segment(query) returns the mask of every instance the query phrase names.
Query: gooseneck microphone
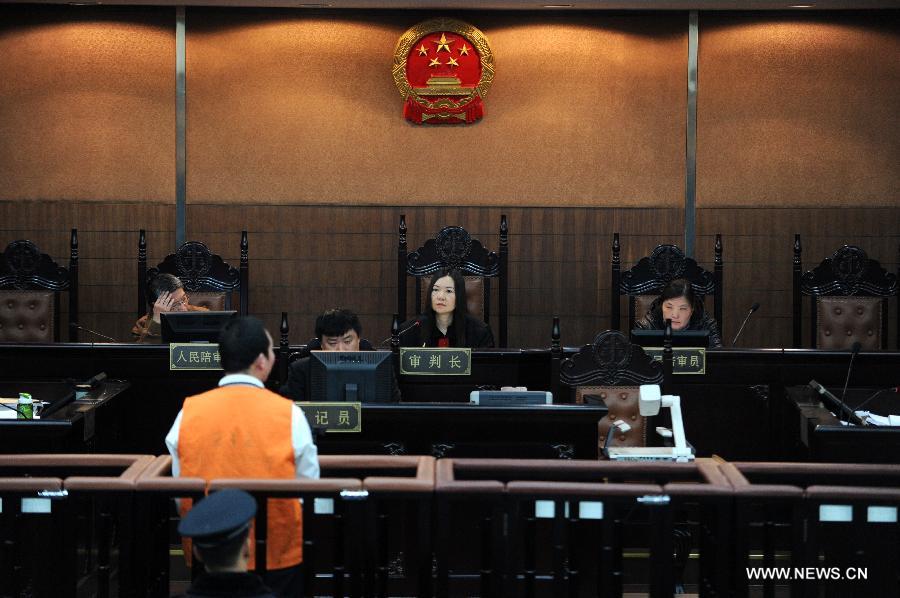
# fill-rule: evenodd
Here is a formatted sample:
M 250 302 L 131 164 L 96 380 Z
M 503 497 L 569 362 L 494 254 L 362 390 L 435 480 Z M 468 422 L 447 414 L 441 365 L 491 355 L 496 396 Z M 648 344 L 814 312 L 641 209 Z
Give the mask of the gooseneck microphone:
M 851 374 L 855 357 L 861 351 L 861 343 L 857 341 L 853 343 L 851 350 L 851 356 L 843 389 L 840 401 L 846 408 L 845 398 Z
M 732 342 L 731 346 L 734 347 L 745 326 L 753 313 L 759 309 L 760 305 L 758 302 L 754 302 L 750 308 Z
M 412 324 L 399 331 L 397 334 L 398 338 L 409 331 L 422 325 L 422 318 L 416 318 Z M 379 345 L 379 347 L 386 345 L 387 343 L 391 341 L 393 334 L 382 341 Z
M 96 337 L 102 338 L 112 342 L 119 342 L 113 338 L 88 328 L 82 326 L 76 323 L 71 323 L 72 327 L 76 328 L 77 330 L 86 332 Z
M 884 393 L 889 392 L 900 393 L 900 386 L 893 386 L 884 388 L 878 390 L 867 398 L 855 408 L 855 411 L 862 411 L 862 408 L 868 404 L 874 399 Z

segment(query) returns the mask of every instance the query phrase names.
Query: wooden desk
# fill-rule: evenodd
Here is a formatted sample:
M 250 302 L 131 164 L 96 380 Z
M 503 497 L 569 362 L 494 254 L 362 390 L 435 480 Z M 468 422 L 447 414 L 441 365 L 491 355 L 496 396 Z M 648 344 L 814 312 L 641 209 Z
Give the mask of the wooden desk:
M 839 412 L 832 406 L 823 402 L 816 392 L 804 385 L 787 388 L 787 396 L 794 410 L 799 433 L 795 447 L 797 460 L 825 462 L 900 463 L 900 427 L 850 426 L 841 423 L 834 414 Z M 885 415 L 900 412 L 900 405 L 895 397 L 883 396 L 866 405 L 865 409 Z M 844 402 L 853 409 L 878 389 L 857 389 L 848 389 Z M 841 396 L 842 386 L 828 389 L 837 396 Z
M 799 434 L 796 408 L 791 406 L 785 388 L 806 384 L 812 378 L 832 388 L 842 388 L 850 355 L 848 351 L 831 351 L 780 349 L 712 349 L 707 354 L 707 374 L 700 376 L 674 376 L 670 391 L 681 396 L 687 436 L 701 457 L 718 454 L 729 460 L 784 460 L 792 457 Z M 128 380 L 133 384 L 124 398 L 126 421 L 137 422 L 123 438 L 117 452 L 165 453 L 164 438 L 185 397 L 214 387 L 221 373 L 213 371 L 169 372 L 166 345 L 100 344 L 56 344 L 48 345 L 0 345 L 0 363 L 7 365 L 0 374 L 0 380 L 63 378 L 83 379 L 102 370 L 111 378 Z M 571 403 L 571 393 L 552 381 L 553 357 L 548 349 L 474 351 L 472 376 L 464 380 L 430 379 L 400 380 L 404 403 L 433 402 L 440 399 L 461 402 L 477 386 L 523 385 L 533 390 L 555 390 L 556 402 Z M 856 357 L 851 385 L 892 386 L 900 384 L 900 352 L 863 352 Z M 408 429 L 424 436 L 432 433 L 409 424 Z M 562 356 L 574 354 L 576 348 L 566 348 Z M 385 427 L 392 417 L 385 414 Z
M 330 433 L 319 436 L 317 443 L 321 454 L 351 454 L 370 453 L 412 455 L 429 455 L 437 457 L 497 457 L 594 459 L 598 457 L 597 422 L 608 413 L 606 407 L 565 405 L 549 405 L 514 407 L 489 407 L 464 404 L 363 404 L 361 433 Z
M 55 453 L 116 452 L 118 434 L 122 425 L 117 419 L 117 412 L 113 402 L 129 388 L 129 382 L 114 380 L 107 380 L 98 384 L 82 397 L 73 399 L 47 416 L 32 420 L 0 419 L 0 453 Z M 19 390 L 30 390 L 34 385 L 29 381 L 0 381 L 0 394 L 7 396 Z M 38 386 L 51 386 L 70 387 L 74 395 L 74 385 L 66 381 L 59 380 L 52 382 L 44 381 Z M 40 400 L 40 395 L 33 393 L 35 400 Z

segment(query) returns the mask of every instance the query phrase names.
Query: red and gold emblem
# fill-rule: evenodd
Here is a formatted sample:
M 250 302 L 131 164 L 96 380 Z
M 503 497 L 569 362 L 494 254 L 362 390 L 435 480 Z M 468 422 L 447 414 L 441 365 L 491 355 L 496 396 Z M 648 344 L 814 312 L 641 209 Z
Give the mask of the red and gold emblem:
M 409 29 L 399 40 L 394 53 L 393 75 L 394 81 L 404 100 L 404 118 L 418 124 L 472 123 L 482 118 L 484 112 L 483 99 L 493 80 L 494 74 L 493 55 L 485 35 L 473 26 L 455 19 L 439 18 L 423 22 Z

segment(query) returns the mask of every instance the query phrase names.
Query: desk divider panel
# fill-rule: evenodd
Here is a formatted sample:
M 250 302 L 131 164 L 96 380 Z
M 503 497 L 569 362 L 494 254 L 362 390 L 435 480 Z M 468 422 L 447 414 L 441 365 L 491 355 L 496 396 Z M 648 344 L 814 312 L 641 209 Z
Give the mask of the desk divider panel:
M 471 593 L 475 573 L 465 570 L 466 563 L 452 562 L 446 545 L 452 540 L 451 529 L 459 534 L 457 513 L 467 508 L 480 519 L 481 551 L 477 575 L 481 595 L 622 595 L 627 580 L 623 552 L 638 547 L 648 553 L 650 596 L 671 595 L 675 582 L 672 559 L 677 528 L 675 510 L 693 507 L 713 534 L 728 528 L 732 487 L 711 460 L 702 459 L 690 464 L 498 459 L 456 459 L 438 461 L 436 486 L 437 516 L 436 548 L 438 552 L 438 596 L 456 595 L 461 591 Z M 724 582 L 713 574 L 719 568 L 710 564 L 707 585 L 716 588 Z M 711 549 L 700 558 L 715 559 L 715 551 Z M 681 550 L 686 561 L 689 542 Z M 542 544 L 553 547 L 542 551 Z
M 86 592 L 100 597 L 168 595 L 172 497 L 199 498 L 209 491 L 238 486 L 256 495 L 260 508 L 257 518 L 257 554 L 265 554 L 268 498 L 303 498 L 306 592 L 317 595 L 509 596 L 612 595 L 639 590 L 653 596 L 670 596 L 679 582 L 681 563 L 693 554 L 687 578 L 701 596 L 775 594 L 789 590 L 791 595 L 898 595 L 900 556 L 896 549 L 900 531 L 900 465 L 728 462 L 703 458 L 687 464 L 505 459 L 444 459 L 416 456 L 322 456 L 320 480 L 280 480 L 171 478 L 171 458 L 136 455 L 0 455 L 0 594 L 62 596 Z M 765 579 L 749 572 L 765 567 L 788 571 L 789 577 Z
M 0 562 L 9 564 L 10 569 L 0 574 L 0 594 L 19 595 L 20 591 L 40 596 L 68 596 L 86 588 L 94 595 L 104 597 L 112 595 L 111 572 L 117 568 L 118 595 L 133 595 L 137 590 L 134 575 L 134 547 L 140 544 L 134 537 L 134 488 L 136 479 L 155 459 L 148 455 L 89 455 L 50 454 L 46 455 L 0 455 L 0 475 L 30 476 L 42 473 L 61 477 L 0 477 L 0 496 L 8 499 L 7 508 L 2 515 L 4 545 L 9 554 L 2 555 Z M 111 550 L 115 544 L 118 548 L 116 554 Z

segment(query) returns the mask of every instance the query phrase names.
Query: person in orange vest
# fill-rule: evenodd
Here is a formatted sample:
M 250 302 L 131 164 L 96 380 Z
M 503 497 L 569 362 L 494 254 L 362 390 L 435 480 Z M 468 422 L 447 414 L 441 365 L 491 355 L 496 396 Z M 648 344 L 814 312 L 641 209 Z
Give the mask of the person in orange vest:
M 225 372 L 216 389 L 185 399 L 183 406 L 166 438 L 166 445 L 173 458 L 172 476 L 197 477 L 209 480 L 220 478 L 319 478 L 318 453 L 308 424 L 301 410 L 291 401 L 264 388 L 264 384 L 275 363 L 272 338 L 259 319 L 252 317 L 232 318 L 221 330 L 219 338 L 220 361 Z M 300 502 L 295 499 L 271 499 L 269 503 L 265 583 L 280 596 L 301 596 L 302 524 Z M 189 511 L 188 501 L 181 501 L 182 517 Z M 255 558 L 251 553 L 249 567 L 255 568 Z M 186 541 L 185 554 L 191 552 Z

